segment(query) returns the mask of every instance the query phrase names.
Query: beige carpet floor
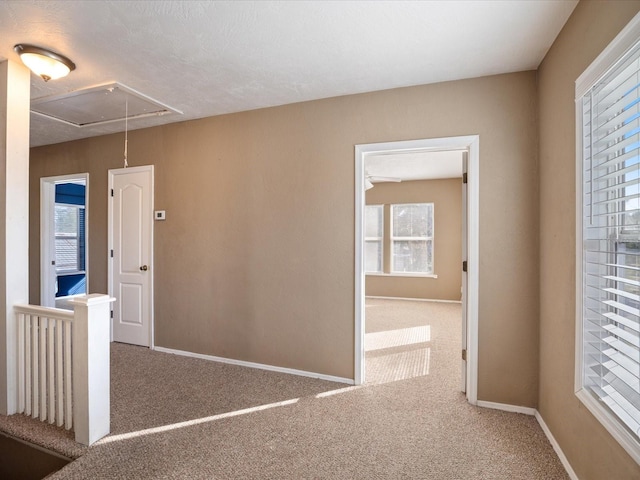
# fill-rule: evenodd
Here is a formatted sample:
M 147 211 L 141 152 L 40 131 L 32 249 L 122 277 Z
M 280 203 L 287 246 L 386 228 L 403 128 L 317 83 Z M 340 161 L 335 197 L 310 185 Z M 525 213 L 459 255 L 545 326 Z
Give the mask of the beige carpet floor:
M 0 430 L 77 459 L 49 478 L 54 479 L 489 479 L 568 479 L 566 473 L 534 417 L 469 406 L 460 390 L 460 306 L 456 304 L 378 300 L 367 300 L 366 370 L 368 384 L 359 387 L 176 356 L 122 344 L 112 344 L 112 433 L 89 448 L 74 443 L 71 433 L 20 415 L 0 418 Z

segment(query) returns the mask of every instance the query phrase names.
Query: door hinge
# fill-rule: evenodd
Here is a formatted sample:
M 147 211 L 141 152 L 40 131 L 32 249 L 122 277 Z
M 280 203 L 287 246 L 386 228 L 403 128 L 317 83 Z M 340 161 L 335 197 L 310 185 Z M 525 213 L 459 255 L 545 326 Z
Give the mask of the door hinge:
M 467 266 L 467 261 L 465 261 L 467 260 L 463 261 L 462 266 L 462 270 L 463 272 L 467 272 L 468 267 Z
M 113 319 L 114 317 L 114 312 L 112 309 L 110 312 L 110 318 Z
M 112 259 L 114 255 L 114 251 L 112 248 L 110 251 L 110 256 Z
M 465 361 L 467 360 L 467 351 L 466 349 L 462 349 L 462 360 Z
M 462 178 L 462 180 L 463 184 L 467 184 L 468 183 L 468 179 L 467 172 L 464 172 Z
M 114 195 L 114 189 L 111 189 L 110 194 L 111 192 L 111 197 L 115 196 Z

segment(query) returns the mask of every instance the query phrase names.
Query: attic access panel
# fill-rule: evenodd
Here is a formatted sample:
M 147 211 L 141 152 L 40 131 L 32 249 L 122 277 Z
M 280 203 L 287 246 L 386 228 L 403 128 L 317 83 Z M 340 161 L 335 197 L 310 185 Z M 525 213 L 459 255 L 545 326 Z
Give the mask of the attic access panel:
M 60 95 L 46 96 L 31 101 L 31 111 L 36 114 L 80 128 L 99 125 L 123 120 L 177 113 L 183 113 L 119 83 L 109 83 Z

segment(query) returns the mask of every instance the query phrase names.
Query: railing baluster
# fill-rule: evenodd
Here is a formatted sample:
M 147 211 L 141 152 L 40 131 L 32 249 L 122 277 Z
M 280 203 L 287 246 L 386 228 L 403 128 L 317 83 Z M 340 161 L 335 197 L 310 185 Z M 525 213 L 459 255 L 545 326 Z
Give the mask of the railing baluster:
M 47 376 L 46 335 L 48 327 L 48 317 L 41 317 L 40 322 L 40 343 L 39 347 L 40 355 L 39 377 L 40 381 L 40 420 L 46 420 L 47 394 L 46 388 L 47 386 L 46 382 Z
M 18 413 L 24 413 L 25 409 L 25 357 L 24 359 L 25 351 L 25 339 L 24 335 L 25 321 L 25 314 L 21 313 L 18 316 Z
M 55 331 L 57 327 L 57 320 L 53 318 L 50 318 L 48 328 L 48 344 L 47 348 L 48 376 L 47 380 L 48 414 L 47 416 L 49 423 L 54 423 L 55 419 L 55 400 L 57 393 L 55 386 Z
M 25 320 L 25 376 L 24 380 L 25 388 L 25 412 L 27 415 L 31 415 L 32 409 L 32 393 L 31 382 L 32 374 L 31 351 L 32 343 L 31 332 L 32 328 L 31 321 L 32 323 L 31 315 L 27 314 Z
M 33 398 L 32 417 L 39 417 L 39 373 L 38 354 L 39 348 L 38 339 L 39 317 L 34 315 L 32 318 L 32 384 Z
M 65 429 L 71 429 L 73 425 L 73 419 L 72 410 L 73 406 L 72 375 L 71 366 L 72 368 L 71 345 L 71 333 L 72 327 L 71 322 L 65 322 L 64 362 L 65 376 Z
M 63 377 L 63 330 L 69 322 L 62 320 L 58 322 L 56 330 L 56 399 L 57 403 L 56 414 L 56 425 L 60 427 L 64 422 L 64 398 L 66 394 L 63 387 L 64 386 Z

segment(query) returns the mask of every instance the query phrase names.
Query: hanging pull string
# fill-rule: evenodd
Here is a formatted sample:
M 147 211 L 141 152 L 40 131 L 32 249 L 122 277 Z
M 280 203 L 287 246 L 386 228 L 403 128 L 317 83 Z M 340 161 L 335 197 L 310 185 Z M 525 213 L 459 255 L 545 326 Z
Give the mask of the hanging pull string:
M 128 147 L 128 100 L 127 98 L 125 105 L 125 131 L 124 152 L 124 168 L 128 167 L 127 153 Z

